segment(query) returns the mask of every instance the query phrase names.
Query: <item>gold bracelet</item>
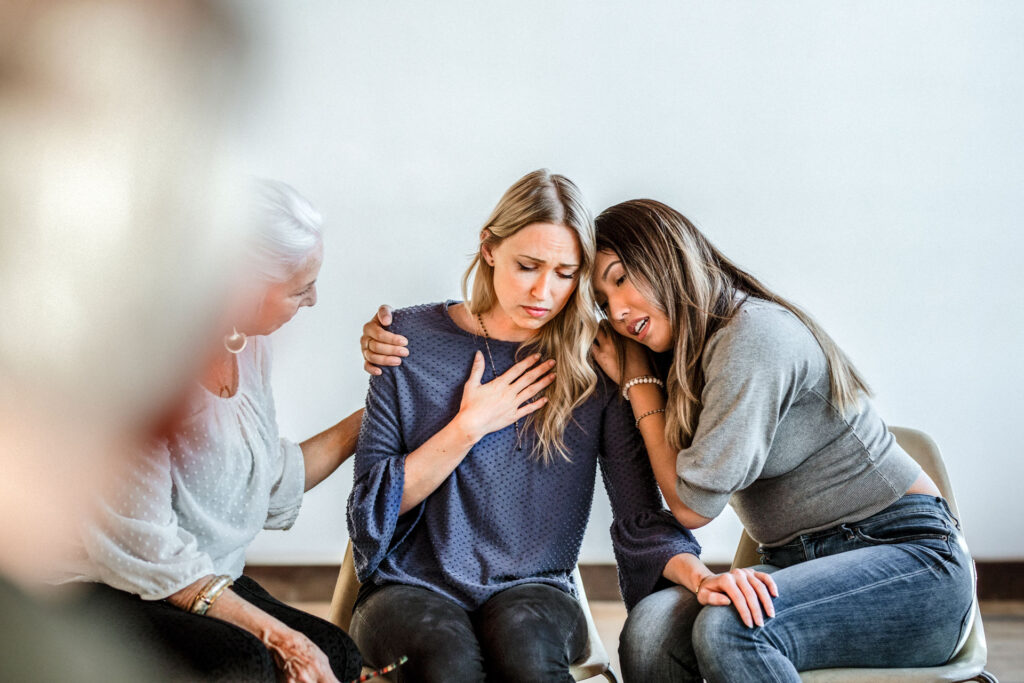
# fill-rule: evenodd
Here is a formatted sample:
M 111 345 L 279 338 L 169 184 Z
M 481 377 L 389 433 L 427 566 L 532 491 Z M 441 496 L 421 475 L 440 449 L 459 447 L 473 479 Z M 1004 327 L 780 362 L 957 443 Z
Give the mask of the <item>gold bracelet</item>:
M 233 579 L 228 575 L 220 575 L 210 580 L 200 591 L 193 602 L 189 610 L 192 613 L 199 615 L 205 615 L 208 610 L 226 589 L 233 584 Z
M 640 421 L 644 418 L 657 413 L 664 413 L 666 409 L 662 408 L 658 408 L 645 412 L 636 418 L 635 423 L 636 428 L 639 428 Z

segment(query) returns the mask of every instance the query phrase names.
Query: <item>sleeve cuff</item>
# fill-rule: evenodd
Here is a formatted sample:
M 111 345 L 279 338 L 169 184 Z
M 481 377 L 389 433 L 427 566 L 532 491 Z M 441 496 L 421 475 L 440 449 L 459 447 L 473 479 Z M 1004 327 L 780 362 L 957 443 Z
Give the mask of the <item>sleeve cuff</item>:
M 690 532 L 679 524 L 667 511 L 644 512 L 630 521 L 618 521 L 612 525 L 611 534 L 618 564 L 620 590 L 628 610 L 653 591 L 661 578 L 666 564 L 675 555 L 687 553 L 699 556 L 701 549 L 699 544 Z
M 724 510 L 730 499 L 732 494 L 728 492 L 722 492 L 712 491 L 695 485 L 677 476 L 676 492 L 681 502 L 694 512 L 706 518 L 715 518 Z
M 299 445 L 287 439 L 280 439 L 283 469 L 281 477 L 271 492 L 267 519 L 264 525 L 265 529 L 283 530 L 292 527 L 300 511 L 305 485 L 305 463 Z

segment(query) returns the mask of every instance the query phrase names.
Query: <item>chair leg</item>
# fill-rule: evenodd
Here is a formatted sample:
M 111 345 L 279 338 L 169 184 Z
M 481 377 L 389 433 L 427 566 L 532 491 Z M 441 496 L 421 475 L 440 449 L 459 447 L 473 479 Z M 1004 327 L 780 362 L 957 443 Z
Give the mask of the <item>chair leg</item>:
M 610 666 L 601 674 L 611 683 L 619 683 L 618 677 L 613 668 Z

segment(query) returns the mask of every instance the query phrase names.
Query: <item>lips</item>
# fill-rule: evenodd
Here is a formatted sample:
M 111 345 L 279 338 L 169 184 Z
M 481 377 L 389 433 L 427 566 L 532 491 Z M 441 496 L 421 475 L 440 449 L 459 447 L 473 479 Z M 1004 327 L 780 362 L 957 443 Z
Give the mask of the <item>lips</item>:
M 639 338 L 643 337 L 649 326 L 650 318 L 648 317 L 644 317 L 633 321 L 627 326 L 627 330 L 630 334 Z
M 531 316 L 537 318 L 545 316 L 549 313 L 550 309 L 546 308 L 541 308 L 535 307 L 523 306 L 524 310 Z

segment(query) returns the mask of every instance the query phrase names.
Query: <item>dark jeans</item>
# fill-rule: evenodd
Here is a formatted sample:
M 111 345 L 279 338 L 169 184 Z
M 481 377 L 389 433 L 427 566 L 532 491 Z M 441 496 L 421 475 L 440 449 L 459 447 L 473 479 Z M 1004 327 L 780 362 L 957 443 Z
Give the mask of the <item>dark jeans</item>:
M 409 662 L 399 668 L 395 680 L 456 683 L 482 681 L 527 683 L 532 681 L 547 683 L 573 680 L 568 667 L 582 654 L 587 638 L 586 621 L 578 601 L 559 589 L 543 584 L 524 584 L 500 592 L 475 611 L 469 612 L 447 598 L 425 588 L 393 584 L 378 588 L 358 603 L 354 611 L 351 629 L 353 637 L 371 666 L 381 667 L 407 654 Z
M 214 681 L 248 681 L 274 683 L 277 679 L 276 667 L 268 650 L 256 636 L 227 622 L 208 616 L 197 616 L 163 601 L 145 601 L 134 595 L 101 585 L 99 596 L 103 601 L 128 618 L 149 627 L 149 633 L 140 633 L 138 642 L 130 640 L 123 645 L 130 648 L 148 647 L 143 635 L 154 638 L 195 673 L 193 680 Z M 324 620 L 281 603 L 250 578 L 242 575 L 231 589 L 245 600 L 310 638 L 326 655 L 336 676 L 342 681 L 358 678 L 361 668 L 361 658 L 353 642 L 343 630 Z
M 700 607 L 691 591 L 677 586 L 649 595 L 630 612 L 620 640 L 620 659 L 626 681 L 735 681 L 800 681 L 797 671 L 841 667 L 921 667 L 941 665 L 951 657 L 968 622 L 974 595 L 972 564 L 958 525 L 943 499 L 915 494 L 904 496 L 888 508 L 868 518 L 801 536 L 782 547 L 762 548 L 763 570 L 771 573 L 779 588 L 775 618 L 766 618 L 764 627 L 746 628 L 732 605 Z

